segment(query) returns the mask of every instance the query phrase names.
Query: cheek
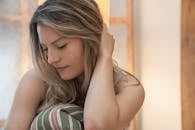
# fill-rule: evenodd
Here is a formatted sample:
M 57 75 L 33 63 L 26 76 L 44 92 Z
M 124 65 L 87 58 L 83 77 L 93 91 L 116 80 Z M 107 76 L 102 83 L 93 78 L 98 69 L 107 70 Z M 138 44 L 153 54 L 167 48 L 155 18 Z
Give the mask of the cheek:
M 76 61 L 78 65 L 83 66 L 84 66 L 84 55 L 85 54 L 81 53 L 78 55 L 77 56 L 74 60 Z
M 72 44 L 69 49 L 68 47 L 67 49 L 64 53 L 64 59 L 66 63 L 73 65 L 76 70 L 75 66 L 76 67 L 79 67 L 79 68 L 83 67 L 84 65 L 84 50 L 82 44 L 76 43 L 72 43 Z M 82 66 L 80 67 L 78 66 Z
M 69 53 L 69 61 L 73 62 L 71 63 L 75 65 L 73 66 L 78 66 L 76 67 L 80 66 L 83 67 L 84 65 L 84 55 L 83 50 L 82 52 L 79 48 L 78 50 L 73 52 L 72 50 L 72 53 Z
M 84 68 L 84 59 L 83 55 L 79 55 L 72 57 L 72 62 L 71 66 L 72 64 L 72 68 L 71 72 L 77 76 L 81 74 L 82 72 L 83 74 Z

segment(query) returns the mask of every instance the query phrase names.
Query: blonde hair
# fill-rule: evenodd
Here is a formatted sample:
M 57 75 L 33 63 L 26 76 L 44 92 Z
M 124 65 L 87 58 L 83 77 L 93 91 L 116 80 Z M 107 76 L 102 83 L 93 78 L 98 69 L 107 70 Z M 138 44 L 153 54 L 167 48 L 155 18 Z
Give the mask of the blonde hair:
M 32 54 L 33 64 L 40 74 L 48 86 L 48 89 L 46 95 L 46 99 L 43 104 L 43 108 L 46 108 L 56 103 L 73 103 L 83 106 L 85 98 L 93 71 L 95 67 L 96 62 L 98 53 L 98 49 L 101 38 L 101 35 L 103 27 L 103 21 L 98 6 L 94 0 L 48 0 L 38 7 L 33 16 L 30 23 L 30 31 Z M 37 28 L 38 24 L 43 24 L 48 26 L 58 31 L 71 37 L 77 37 L 81 38 L 84 44 L 84 78 L 82 84 L 80 84 L 77 78 L 70 80 L 66 81 L 61 79 L 59 75 L 54 68 L 54 67 L 48 64 L 47 59 L 44 54 L 39 42 L 39 36 L 38 38 Z
M 32 54 L 32 58 L 34 66 L 40 74 L 42 78 L 45 82 L 48 87 L 45 99 L 38 110 L 40 111 L 47 108 L 54 104 L 61 103 L 73 103 L 80 106 L 84 106 L 84 103 L 89 85 L 93 71 L 95 67 L 98 55 L 99 45 L 101 40 L 101 36 L 103 28 L 103 20 L 98 7 L 94 0 L 48 0 L 38 7 L 34 13 L 30 23 L 30 33 Z M 37 31 L 37 25 L 42 24 L 50 27 L 69 37 L 76 37 L 81 38 L 84 45 L 84 68 L 83 79 L 82 83 L 76 78 L 69 80 L 61 80 L 60 76 L 53 66 L 49 64 L 41 46 L 40 43 Z M 115 72 L 119 71 L 120 69 L 117 64 L 113 59 L 113 68 Z

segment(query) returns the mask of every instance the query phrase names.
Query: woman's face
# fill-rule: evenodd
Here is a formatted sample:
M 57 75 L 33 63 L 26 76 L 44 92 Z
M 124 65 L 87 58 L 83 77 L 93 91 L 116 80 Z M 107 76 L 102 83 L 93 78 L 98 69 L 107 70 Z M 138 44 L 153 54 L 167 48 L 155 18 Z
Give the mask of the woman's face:
M 67 37 L 61 34 L 55 30 L 45 25 L 38 25 L 37 29 L 40 42 L 41 45 L 45 54 L 47 55 L 48 59 L 47 59 L 49 64 L 56 68 L 60 75 L 63 80 L 69 80 L 75 78 L 83 73 L 84 69 L 84 46 L 82 40 L 79 38 L 73 38 Z

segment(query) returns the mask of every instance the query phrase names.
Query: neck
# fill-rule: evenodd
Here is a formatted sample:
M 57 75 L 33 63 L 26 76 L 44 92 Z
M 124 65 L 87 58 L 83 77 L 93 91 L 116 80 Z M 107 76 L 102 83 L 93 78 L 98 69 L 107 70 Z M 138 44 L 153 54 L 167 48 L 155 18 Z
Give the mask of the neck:
M 84 79 L 84 73 L 83 73 L 76 78 L 77 79 L 79 84 L 82 84 Z

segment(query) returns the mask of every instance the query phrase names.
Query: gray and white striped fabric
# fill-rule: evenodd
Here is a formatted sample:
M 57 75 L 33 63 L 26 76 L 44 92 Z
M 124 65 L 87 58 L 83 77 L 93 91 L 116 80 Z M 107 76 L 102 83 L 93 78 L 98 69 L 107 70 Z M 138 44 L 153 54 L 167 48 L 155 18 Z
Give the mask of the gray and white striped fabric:
M 59 105 L 54 105 L 43 111 L 38 114 L 34 119 L 31 125 L 31 130 L 84 130 L 83 121 L 83 108 L 79 106 L 72 104 L 57 104 Z

